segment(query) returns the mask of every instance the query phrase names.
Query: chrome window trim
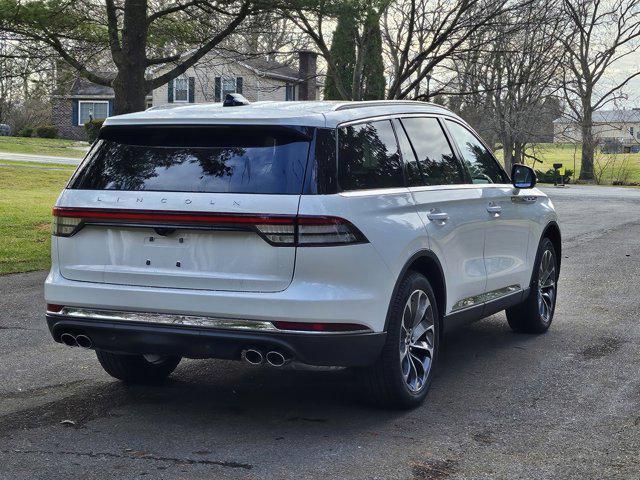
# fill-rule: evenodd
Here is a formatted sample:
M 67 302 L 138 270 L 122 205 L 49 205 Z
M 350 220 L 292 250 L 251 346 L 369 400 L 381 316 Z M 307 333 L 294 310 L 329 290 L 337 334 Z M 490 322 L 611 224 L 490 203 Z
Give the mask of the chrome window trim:
M 313 335 L 371 334 L 373 330 L 356 330 L 335 332 L 292 330 L 279 329 L 270 321 L 226 318 L 188 315 L 124 311 L 86 308 L 82 307 L 65 307 L 58 312 L 47 311 L 48 315 L 64 317 L 72 319 L 84 319 L 104 321 L 127 322 L 161 325 L 197 327 L 224 330 L 234 330 L 258 332 L 283 333 L 304 335 L 308 334 Z

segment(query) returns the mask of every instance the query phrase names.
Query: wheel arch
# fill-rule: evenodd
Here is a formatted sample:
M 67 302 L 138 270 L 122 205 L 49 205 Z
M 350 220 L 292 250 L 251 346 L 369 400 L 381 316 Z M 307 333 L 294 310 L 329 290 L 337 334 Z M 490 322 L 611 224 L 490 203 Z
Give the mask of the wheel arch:
M 435 253 L 430 250 L 421 250 L 410 257 L 398 275 L 389 303 L 384 329 L 386 332 L 389 323 L 391 311 L 391 301 L 395 296 L 399 288 L 402 281 L 409 271 L 414 271 L 422 274 L 428 279 L 432 287 L 438 308 L 441 336 L 443 331 L 443 320 L 446 309 L 446 283 L 443 269 L 440 261 Z
M 557 256 L 558 274 L 559 276 L 560 271 L 562 255 L 562 249 L 561 234 L 560 229 L 556 221 L 550 221 L 547 225 L 543 231 L 539 241 L 546 237 L 550 239 L 553 245 Z
M 533 286 L 533 281 L 535 273 L 535 266 L 538 262 L 540 253 L 539 251 L 541 242 L 545 238 L 549 238 L 553 245 L 556 252 L 558 270 L 557 275 L 559 276 L 560 272 L 562 248 L 561 241 L 561 233 L 557 222 L 551 221 L 544 228 L 536 247 L 536 254 L 532 268 L 529 286 L 531 289 Z

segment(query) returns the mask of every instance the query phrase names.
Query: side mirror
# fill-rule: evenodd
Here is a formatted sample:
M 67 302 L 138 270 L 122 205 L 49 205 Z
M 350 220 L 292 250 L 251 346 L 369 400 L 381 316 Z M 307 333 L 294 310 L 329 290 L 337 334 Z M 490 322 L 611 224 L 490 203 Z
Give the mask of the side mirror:
M 536 185 L 537 181 L 536 174 L 532 168 L 522 164 L 514 164 L 512 168 L 511 175 L 512 183 L 515 188 L 523 189 L 532 188 Z

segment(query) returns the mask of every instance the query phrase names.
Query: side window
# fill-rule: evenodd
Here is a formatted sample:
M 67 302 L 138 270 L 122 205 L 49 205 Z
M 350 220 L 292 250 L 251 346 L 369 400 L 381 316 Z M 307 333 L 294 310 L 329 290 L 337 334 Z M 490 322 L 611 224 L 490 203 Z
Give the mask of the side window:
M 401 162 L 395 135 L 390 121 L 384 120 L 340 128 L 338 132 L 339 145 L 338 150 L 338 172 L 339 184 L 342 190 L 351 190 L 400 187 L 404 186 Z
M 399 120 L 393 120 L 402 158 L 404 163 L 406 166 L 408 186 L 419 186 L 423 185 L 422 175 L 419 169 L 413 149 L 405 131 Z
M 423 178 L 422 185 L 437 185 L 460 184 L 465 183 L 463 170 L 461 165 L 456 158 L 441 126 L 437 118 L 404 118 L 402 122 L 415 151 L 418 162 L 418 166 Z
M 478 139 L 471 131 L 459 123 L 447 120 L 447 125 L 452 136 L 459 148 L 464 161 L 469 169 L 473 183 L 509 183 L 509 178 L 492 154 Z

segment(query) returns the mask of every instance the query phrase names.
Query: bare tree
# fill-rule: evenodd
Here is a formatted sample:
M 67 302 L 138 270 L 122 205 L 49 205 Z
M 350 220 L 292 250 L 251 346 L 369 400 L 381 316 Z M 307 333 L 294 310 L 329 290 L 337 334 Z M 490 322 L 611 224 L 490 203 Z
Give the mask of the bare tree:
M 107 0 L 100 2 L 89 0 L 62 0 L 54 2 L 33 2 L 26 0 L 5 0 L 0 11 L 0 31 L 10 32 L 34 43 L 35 47 L 44 45 L 85 78 L 94 83 L 113 87 L 115 94 L 115 113 L 124 113 L 143 110 L 147 93 L 182 74 L 211 50 L 230 36 L 251 12 L 255 5 L 249 0 Z M 102 74 L 93 67 L 106 62 L 108 66 L 115 67 L 116 76 Z M 162 73 L 155 76 L 151 73 L 163 66 Z M 185 50 L 190 52 L 186 55 L 181 55 Z
M 581 170 L 579 178 L 583 180 L 594 180 L 594 153 L 596 146 L 593 131 L 593 113 L 623 96 L 623 88 L 634 78 L 640 75 L 640 66 L 636 65 L 632 70 L 617 78 L 608 77 L 614 66 L 640 48 L 640 0 L 563 0 L 564 11 L 569 21 L 569 32 L 558 37 L 566 48 L 567 56 L 566 68 L 564 74 L 563 91 L 572 117 L 580 124 L 582 140 Z
M 483 37 L 480 42 L 486 46 L 469 52 L 470 62 L 465 54 L 460 62 L 454 61 L 456 65 L 463 64 L 465 76 L 477 74 L 477 78 L 462 82 L 474 86 L 477 90 L 486 92 L 486 98 L 481 100 L 481 110 L 485 128 L 490 128 L 502 145 L 505 169 L 510 172 L 513 162 L 523 162 L 527 144 L 538 139 L 542 121 L 552 121 L 547 111 L 552 104 L 549 98 L 557 92 L 560 83 L 558 74 L 563 60 L 563 48 L 557 40 L 558 34 L 564 30 L 563 19 L 552 0 L 535 0 L 503 14 L 503 22 L 490 32 L 483 32 L 483 36 L 490 36 L 489 44 Z
M 435 68 L 451 58 L 456 53 L 469 51 L 473 48 L 483 48 L 481 44 L 471 45 L 468 41 L 477 31 L 492 29 L 501 24 L 503 15 L 529 0 L 510 2 L 499 0 L 397 0 L 387 10 L 383 23 L 384 27 L 383 34 L 390 66 L 389 75 L 391 79 L 387 94 L 388 98 L 397 99 L 412 97 L 420 97 L 421 85 L 432 73 Z
M 9 123 L 15 133 L 26 126 L 37 126 L 50 121 L 50 112 L 49 97 L 53 83 L 55 61 L 48 53 L 46 49 L 42 49 L 38 53 L 24 47 L 23 39 L 0 33 L 0 123 Z

